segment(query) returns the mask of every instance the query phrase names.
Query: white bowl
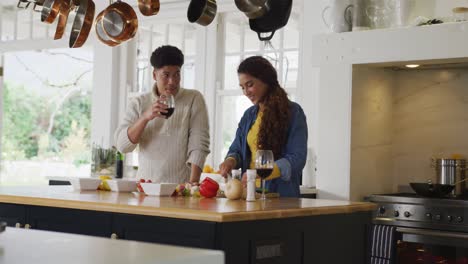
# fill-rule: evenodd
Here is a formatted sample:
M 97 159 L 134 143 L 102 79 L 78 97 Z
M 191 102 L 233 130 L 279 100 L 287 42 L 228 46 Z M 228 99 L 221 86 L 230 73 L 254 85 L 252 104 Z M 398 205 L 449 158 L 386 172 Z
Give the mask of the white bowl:
M 136 180 L 130 180 L 116 179 L 114 180 L 107 180 L 107 182 L 111 190 L 111 191 L 120 192 L 132 192 L 137 190 L 136 185 Z
M 140 183 L 143 190 L 147 195 L 162 196 L 170 196 L 175 190 L 178 184 L 174 183 Z
M 92 178 L 70 178 L 70 182 L 74 189 L 75 190 L 81 191 L 92 190 L 97 190 L 97 188 L 101 182 L 101 180 L 100 179 Z

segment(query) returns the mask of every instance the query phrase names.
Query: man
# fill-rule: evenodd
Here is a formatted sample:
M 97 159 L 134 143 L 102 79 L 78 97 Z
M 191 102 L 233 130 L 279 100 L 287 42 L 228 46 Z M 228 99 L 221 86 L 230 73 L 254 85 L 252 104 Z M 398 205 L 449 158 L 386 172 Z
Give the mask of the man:
M 184 56 L 178 48 L 166 45 L 158 48 L 151 54 L 151 64 L 153 68 L 153 78 L 155 82 L 152 92 L 147 93 L 135 98 L 129 103 L 125 117 L 115 133 L 115 141 L 118 150 L 124 153 L 131 152 L 139 145 L 139 166 L 137 174 L 138 178 L 150 179 L 155 182 L 181 183 L 185 182 L 198 183 L 206 157 L 209 153 L 209 124 L 207 110 L 203 96 L 196 90 L 180 88 L 181 68 L 184 62 Z M 172 94 L 175 99 L 175 111 L 167 120 L 163 114 L 167 112 L 167 106 L 159 99 L 167 96 Z

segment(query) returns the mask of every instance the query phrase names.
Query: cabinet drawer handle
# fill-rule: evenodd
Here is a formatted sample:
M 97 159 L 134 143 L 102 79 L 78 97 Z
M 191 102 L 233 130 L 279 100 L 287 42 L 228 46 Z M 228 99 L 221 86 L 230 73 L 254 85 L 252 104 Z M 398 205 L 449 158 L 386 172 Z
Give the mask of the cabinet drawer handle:
M 116 240 L 114 239 L 118 239 L 118 235 L 116 233 L 112 233 L 110 237 L 110 238 Z
M 15 228 L 21 228 L 21 224 L 20 223 L 16 223 L 15 226 Z
M 27 229 L 31 229 L 31 225 L 29 224 L 25 224 L 24 228 Z

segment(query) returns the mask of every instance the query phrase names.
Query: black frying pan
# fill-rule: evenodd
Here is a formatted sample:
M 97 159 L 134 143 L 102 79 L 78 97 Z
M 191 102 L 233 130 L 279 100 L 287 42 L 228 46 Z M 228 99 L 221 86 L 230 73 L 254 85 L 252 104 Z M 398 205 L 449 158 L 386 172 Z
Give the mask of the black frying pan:
M 276 30 L 278 30 L 286 25 L 289 19 L 291 13 L 292 5 L 293 0 L 270 0 L 269 2 L 270 10 L 266 12 L 263 16 L 255 19 L 249 19 L 249 23 L 250 29 L 256 32 L 260 41 L 268 41 L 272 39 Z
M 444 184 L 422 183 L 410 183 L 410 185 L 414 191 L 418 194 L 422 196 L 428 197 L 441 198 L 446 196 L 454 190 L 455 186 L 456 185 Z

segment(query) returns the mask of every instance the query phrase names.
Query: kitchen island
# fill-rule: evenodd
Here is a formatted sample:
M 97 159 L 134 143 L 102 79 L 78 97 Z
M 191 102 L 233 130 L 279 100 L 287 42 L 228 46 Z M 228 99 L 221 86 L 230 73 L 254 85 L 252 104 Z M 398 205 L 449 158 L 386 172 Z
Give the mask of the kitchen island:
M 122 193 L 98 191 L 76 192 L 69 186 L 50 186 L 46 187 L 0 187 L 0 219 L 7 222 L 11 226 L 141 241 L 221 250 L 225 251 L 225 263 L 365 263 L 366 225 L 370 223 L 371 212 L 376 207 L 372 204 L 315 199 L 273 198 L 265 201 L 247 202 L 243 200 L 234 201 L 221 198 L 155 197 L 137 193 Z

